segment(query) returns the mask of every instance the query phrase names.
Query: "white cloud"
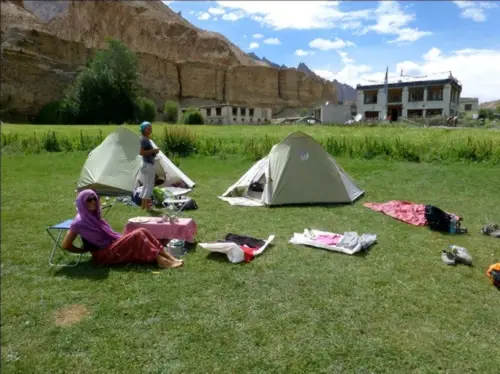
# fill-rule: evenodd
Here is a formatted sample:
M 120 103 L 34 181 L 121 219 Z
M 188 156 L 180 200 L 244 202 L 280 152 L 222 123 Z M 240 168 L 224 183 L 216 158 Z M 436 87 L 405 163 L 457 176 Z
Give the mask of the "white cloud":
M 345 41 L 341 39 L 337 38 L 333 41 L 325 39 L 319 38 L 313 40 L 308 44 L 310 48 L 318 49 L 324 51 L 326 51 L 334 49 L 341 49 L 350 46 L 355 46 L 355 44 L 349 41 Z
M 264 37 L 265 36 L 259 33 L 255 33 L 257 34 L 253 34 L 252 37 L 255 39 L 260 39 Z
M 222 19 L 226 21 L 230 21 L 234 22 L 242 18 L 244 18 L 244 14 L 241 12 L 230 12 L 232 13 L 227 13 L 223 14 Z
M 260 23 L 265 26 L 278 30 L 285 29 L 295 29 L 299 30 L 332 28 L 337 27 L 341 24 L 341 21 L 350 22 L 361 19 L 368 19 L 370 11 L 361 11 L 343 12 L 339 10 L 337 1 L 246 1 L 218 1 L 217 3 L 224 8 L 234 10 L 242 13 L 244 17 L 251 19 Z
M 312 55 L 315 53 L 312 51 L 308 51 L 300 49 L 298 49 L 293 53 L 298 56 L 303 56 Z
M 410 13 L 406 13 L 397 2 L 384 1 L 379 3 L 379 5 L 375 11 L 376 23 L 366 27 L 361 31 L 361 35 L 371 31 L 384 35 L 396 35 L 398 38 L 388 41 L 388 43 L 395 43 L 414 42 L 425 36 L 433 35 L 431 31 L 422 31 L 417 28 L 411 28 L 406 26 L 415 20 L 416 16 Z
M 265 45 L 266 44 L 273 45 L 280 45 L 281 43 L 281 41 L 277 38 L 268 38 L 264 40 Z
M 166 1 L 162 1 L 165 5 L 169 6 L 170 4 L 174 2 L 175 1 L 168 1 L 164 0 Z
M 197 18 L 199 20 L 207 20 L 211 18 L 210 14 L 206 12 L 200 12 L 202 13 L 198 13 Z
M 226 11 L 222 8 L 209 8 L 208 11 L 210 14 L 215 15 L 223 15 L 225 12 Z
M 251 42 L 253 43 L 250 43 L 249 47 L 248 47 L 250 50 L 259 48 L 259 43 L 255 42 Z
M 500 76 L 497 71 L 500 64 L 500 49 L 495 50 L 466 48 L 446 54 L 439 49 L 434 47 L 424 54 L 420 61 L 403 61 L 397 64 L 395 69 L 389 71 L 389 81 L 396 81 L 400 79 L 407 80 L 412 78 L 400 78 L 401 70 L 405 76 L 418 77 L 426 77 L 430 79 L 439 79 L 448 76 L 450 71 L 462 84 L 462 97 L 478 97 L 482 102 L 486 101 L 497 100 L 499 96 L 498 91 L 500 84 Z M 332 69 L 328 67 L 313 70 L 315 73 L 329 80 L 336 79 L 340 82 L 349 84 L 354 87 L 358 84 L 382 84 L 385 76 L 385 68 L 381 71 L 373 72 L 371 67 L 363 64 L 357 65 L 344 51 L 338 51 L 342 61 L 340 69 Z
M 309 29 L 321 29 L 340 28 L 346 30 L 352 30 L 361 35 L 370 32 L 396 36 L 390 43 L 406 43 L 413 42 L 425 36 L 431 35 L 431 32 L 409 27 L 409 24 L 415 21 L 415 15 L 406 11 L 407 7 L 403 9 L 397 2 L 381 1 L 377 7 L 354 11 L 342 11 L 339 7 L 339 2 L 334 1 L 218 1 L 219 6 L 234 13 L 234 17 L 228 19 L 233 21 L 242 18 L 252 19 L 260 24 L 277 30 L 288 29 L 302 30 Z
M 485 13 L 485 9 L 491 9 L 496 8 L 499 6 L 493 2 L 477 1 L 453 1 L 458 7 L 461 11 L 461 17 L 463 18 L 470 19 L 476 22 L 484 22 L 487 18 Z

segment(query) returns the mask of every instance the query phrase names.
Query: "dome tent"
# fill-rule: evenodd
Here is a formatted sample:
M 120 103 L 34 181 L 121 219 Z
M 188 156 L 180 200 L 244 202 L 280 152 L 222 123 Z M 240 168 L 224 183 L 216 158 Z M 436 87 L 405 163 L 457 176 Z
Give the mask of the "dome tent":
M 114 195 L 131 194 L 137 185 L 143 158 L 139 154 L 140 140 L 139 136 L 127 128 L 120 126 L 117 130 L 106 137 L 103 142 L 90 153 L 81 171 L 80 177 L 77 183 L 77 192 L 86 189 L 93 189 L 99 194 Z M 166 155 L 160 151 L 155 159 L 156 176 L 164 181 L 163 187 L 173 186 L 173 185 L 191 188 L 196 184 L 170 161 Z
M 275 145 L 267 156 L 256 163 L 233 185 L 219 198 L 233 205 L 252 206 L 265 206 L 297 204 L 351 203 L 363 195 L 364 193 L 335 161 L 333 157 L 325 151 L 321 145 L 309 135 L 299 131 L 289 135 L 279 143 Z

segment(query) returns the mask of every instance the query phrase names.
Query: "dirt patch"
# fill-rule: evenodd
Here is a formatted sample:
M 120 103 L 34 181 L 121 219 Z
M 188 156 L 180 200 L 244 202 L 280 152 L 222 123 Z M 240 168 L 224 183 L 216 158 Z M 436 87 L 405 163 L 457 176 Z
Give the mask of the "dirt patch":
M 55 324 L 58 326 L 66 326 L 73 325 L 81 321 L 85 317 L 90 314 L 86 307 L 82 305 L 78 304 L 74 304 L 60 309 L 55 312 Z

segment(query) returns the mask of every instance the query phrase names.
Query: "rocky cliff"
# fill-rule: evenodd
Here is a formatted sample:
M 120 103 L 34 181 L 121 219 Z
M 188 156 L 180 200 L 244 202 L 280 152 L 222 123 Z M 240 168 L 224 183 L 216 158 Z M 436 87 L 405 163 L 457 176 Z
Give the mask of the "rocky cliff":
M 97 49 L 105 47 L 108 36 L 121 40 L 138 55 L 141 80 L 147 95 L 155 100 L 160 108 L 165 100 L 193 98 L 245 105 L 272 107 L 275 112 L 287 107 L 311 106 L 326 101 L 335 99 L 335 89 L 331 82 L 305 74 L 294 69 L 278 69 L 254 60 L 221 35 L 196 28 L 159 1 L 108 1 L 104 2 L 84 1 L 70 1 L 64 10 L 57 9 L 44 22 L 26 9 L 22 1 L 1 1 L 2 72 L 1 77 L 2 110 L 10 110 L 32 117 L 46 103 L 59 98 L 62 92 Z M 32 11 L 44 14 L 39 8 Z

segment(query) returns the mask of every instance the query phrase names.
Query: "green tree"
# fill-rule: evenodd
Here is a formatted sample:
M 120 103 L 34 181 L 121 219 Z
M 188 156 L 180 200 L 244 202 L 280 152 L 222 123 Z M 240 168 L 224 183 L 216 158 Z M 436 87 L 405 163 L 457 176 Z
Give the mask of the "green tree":
M 76 80 L 65 90 L 61 103 L 62 117 L 70 123 L 122 123 L 136 120 L 135 116 L 140 87 L 137 69 L 137 59 L 134 53 L 118 40 L 108 39 L 108 48 L 97 52 L 86 68 L 78 75 Z
M 152 122 L 156 119 L 157 110 L 156 105 L 154 101 L 145 97 L 140 97 L 136 102 L 136 116 L 139 122 L 145 121 Z
M 176 101 L 166 101 L 164 105 L 164 121 L 170 123 L 177 123 L 178 119 L 178 111 L 179 107 Z

